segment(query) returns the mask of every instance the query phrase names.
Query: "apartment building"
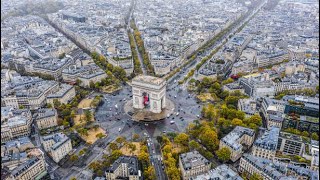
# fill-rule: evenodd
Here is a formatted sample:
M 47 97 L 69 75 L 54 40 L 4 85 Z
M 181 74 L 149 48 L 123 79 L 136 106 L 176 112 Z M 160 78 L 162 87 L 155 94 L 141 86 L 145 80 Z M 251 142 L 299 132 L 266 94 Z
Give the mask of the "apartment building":
M 20 165 L 11 172 L 9 178 L 8 176 L 7 180 L 25 180 L 36 179 L 40 179 L 47 174 L 47 170 L 43 152 L 40 149 L 36 148 L 29 152 L 28 155 L 30 157 L 27 161 Z
M 57 100 L 61 103 L 66 104 L 72 100 L 75 96 L 76 95 L 75 88 L 72 86 L 68 84 L 61 84 L 61 85 L 58 91 L 54 92 L 51 94 L 47 96 L 47 103 L 50 104 L 54 105 L 54 101 Z
M 256 100 L 252 99 L 254 98 L 250 98 L 248 99 L 239 99 L 238 104 L 238 110 L 240 110 L 244 112 L 247 116 L 251 116 L 257 113 L 258 112 L 257 109 L 257 104 Z
M 54 109 L 46 108 L 44 109 L 39 109 L 33 116 L 34 119 L 37 125 L 37 126 L 40 130 L 45 129 L 59 125 L 58 124 L 58 115 L 56 110 Z
M 238 172 L 247 174 L 249 177 L 255 173 L 261 176 L 263 180 L 277 180 L 298 179 L 302 179 L 317 180 L 319 177 L 318 172 L 303 167 L 297 166 L 290 164 L 286 164 L 279 162 L 259 157 L 254 156 L 250 154 L 244 154 L 241 158 L 240 160 Z
M 105 173 L 106 175 L 106 180 L 129 179 L 127 180 L 142 180 L 142 177 L 141 172 L 139 168 L 139 165 L 137 157 L 133 156 L 121 156 L 107 169 Z
M 22 137 L 30 135 L 31 131 L 32 116 L 30 110 L 26 109 L 19 109 L 17 110 L 13 108 L 9 107 L 1 107 L 1 141 L 4 142 L 11 140 L 14 138 L 18 137 Z
M 272 126 L 270 130 L 266 130 L 263 135 L 256 140 L 253 145 L 252 151 L 252 155 L 259 157 L 264 158 L 271 160 L 275 157 L 277 148 L 278 140 L 280 129 L 277 127 Z
M 41 138 L 41 142 L 46 152 L 50 153 L 49 154 L 56 163 L 57 163 L 67 155 L 72 149 L 71 139 L 65 135 L 61 133 L 58 133 L 46 136 L 45 136 Z
M 279 151 L 280 151 L 285 154 L 293 155 L 297 155 L 302 156 L 302 155 L 304 152 L 305 147 L 305 143 L 301 137 L 301 136 L 296 135 L 284 132 L 280 132 L 278 140 L 277 149 Z
M 243 180 L 243 178 L 236 172 L 225 164 L 221 164 L 223 165 L 220 165 L 214 169 L 209 170 L 209 172 L 205 174 L 197 176 L 194 180 Z
M 226 147 L 231 151 L 231 155 L 230 157 L 231 161 L 235 162 L 237 160 L 241 157 L 244 149 L 243 145 L 245 145 L 249 148 L 252 144 L 254 139 L 255 133 L 255 131 L 249 128 L 241 127 L 242 126 L 237 126 L 227 135 L 220 140 L 220 141 L 219 149 Z
M 180 153 L 179 160 L 179 165 L 182 175 L 182 179 L 184 180 L 188 180 L 194 178 L 199 175 L 207 173 L 210 169 L 211 167 L 211 163 L 197 151 L 191 151 L 193 152 L 189 152 L 181 154 Z
M 22 137 L 15 140 L 9 141 L 8 141 L 3 145 L 1 147 L 1 164 L 2 166 L 7 168 L 10 170 L 12 170 L 23 163 L 28 159 L 27 155 L 26 150 L 34 148 L 34 146 L 31 141 L 28 137 Z

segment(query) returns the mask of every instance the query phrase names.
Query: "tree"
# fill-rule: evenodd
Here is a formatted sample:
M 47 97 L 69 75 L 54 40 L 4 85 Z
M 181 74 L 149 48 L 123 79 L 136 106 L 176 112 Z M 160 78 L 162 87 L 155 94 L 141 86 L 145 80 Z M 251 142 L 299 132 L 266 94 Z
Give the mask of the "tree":
M 193 140 L 189 142 L 189 148 L 192 150 L 196 150 L 200 148 L 200 147 L 199 143 L 194 140 Z
M 85 121 L 88 122 L 90 122 L 92 118 L 92 114 L 90 110 L 85 110 L 84 113 L 85 117 Z
M 231 121 L 231 125 L 234 126 L 242 126 L 243 124 L 242 120 L 238 119 L 239 118 L 235 118 Z
M 80 150 L 79 152 L 79 156 L 81 156 L 86 153 L 85 152 L 84 150 Z
M 259 174 L 255 173 L 252 173 L 254 174 L 250 176 L 249 180 L 259 180 L 263 179 Z
M 78 160 L 80 158 L 75 154 L 73 154 L 70 158 L 71 162 L 72 160 L 73 162 Z
M 148 166 L 148 168 L 146 168 L 144 172 L 144 176 L 146 180 L 152 180 L 156 179 L 156 177 L 155 170 L 153 166 Z
M 140 135 L 135 133 L 134 135 L 133 133 L 133 141 L 137 141 L 140 137 Z
M 222 80 L 222 85 L 229 84 L 229 83 L 233 83 L 235 81 L 231 78 L 229 78 L 227 79 L 223 81 Z
M 237 106 L 239 98 L 240 97 L 234 96 L 228 96 L 228 98 L 227 96 L 225 100 L 227 105 L 232 105 Z
M 218 150 L 215 152 L 218 157 L 218 159 L 224 162 L 228 161 L 229 159 L 230 161 L 231 151 L 230 152 L 229 148 L 225 147 L 222 147 L 222 148 Z
M 187 146 L 188 146 L 189 138 L 189 136 L 188 135 L 184 133 L 182 133 L 178 134 L 174 139 L 174 142 L 180 145 Z
M 303 131 L 301 134 L 302 136 L 309 137 L 309 133 L 307 131 Z
M 319 138 L 318 134 L 314 132 L 314 133 L 311 134 L 311 138 L 314 140 L 317 140 L 318 142 Z
M 116 143 L 112 142 L 109 144 L 109 149 L 113 151 L 117 149 L 118 149 L 118 145 Z
M 69 180 L 77 180 L 75 179 L 77 178 L 73 177 Z
M 141 161 L 148 162 L 149 160 L 149 154 L 148 153 L 144 151 L 140 151 L 139 156 L 138 154 L 138 159 Z
M 209 128 L 205 128 L 201 131 L 203 132 L 200 134 L 199 138 L 201 141 L 201 143 L 205 145 L 209 151 L 213 151 L 217 149 L 219 144 L 219 142 L 218 138 L 217 133 Z
M 101 133 L 96 134 L 96 136 L 99 140 L 100 139 L 104 137 L 106 136 L 104 134 L 100 132 Z
M 131 155 L 136 149 L 136 145 L 132 143 L 128 143 L 128 147 L 129 147 Z
M 90 80 L 89 85 L 89 86 L 91 89 L 95 88 L 95 86 L 94 82 Z
M 125 137 L 121 136 L 117 137 L 115 141 L 120 145 L 121 145 L 126 141 Z

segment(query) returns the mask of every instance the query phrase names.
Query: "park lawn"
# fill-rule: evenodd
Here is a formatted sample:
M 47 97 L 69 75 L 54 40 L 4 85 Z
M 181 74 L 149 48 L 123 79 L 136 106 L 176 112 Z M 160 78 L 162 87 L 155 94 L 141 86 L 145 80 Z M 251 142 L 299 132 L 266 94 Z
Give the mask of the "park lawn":
M 214 99 L 211 95 L 210 93 L 202 93 L 196 97 L 198 98 L 198 99 L 203 102 L 207 101 L 211 100 L 209 101 L 214 101 Z
M 74 120 L 74 126 L 78 125 L 82 125 L 86 123 L 84 119 L 85 117 L 85 115 L 83 114 L 81 115 L 76 115 L 73 120 Z M 95 121 L 95 120 L 93 115 L 91 121 Z M 83 120 L 81 124 L 80 120 L 80 116 Z
M 106 93 L 112 93 L 116 91 L 121 89 L 121 87 L 118 87 L 114 85 L 108 85 L 110 86 L 106 86 L 102 87 L 102 91 Z
M 85 99 L 84 99 L 79 103 L 78 108 L 90 108 L 91 106 L 90 107 L 92 100 L 93 102 L 93 98 L 89 99 L 87 98 Z
M 87 143 L 92 144 L 97 140 L 99 139 L 96 136 L 97 134 L 102 133 L 107 136 L 106 132 L 101 128 L 100 127 L 96 130 L 93 129 L 93 128 L 89 130 L 88 129 L 88 134 L 90 135 L 86 136 L 82 136 L 80 135 L 82 139 L 84 139 Z
M 130 148 L 128 148 L 125 146 L 123 146 L 120 150 L 124 155 L 131 156 L 132 154 L 138 156 L 140 152 L 140 148 L 141 146 L 140 142 L 131 142 L 136 146 L 136 150 L 132 152 L 134 153 L 131 154 L 130 152 Z

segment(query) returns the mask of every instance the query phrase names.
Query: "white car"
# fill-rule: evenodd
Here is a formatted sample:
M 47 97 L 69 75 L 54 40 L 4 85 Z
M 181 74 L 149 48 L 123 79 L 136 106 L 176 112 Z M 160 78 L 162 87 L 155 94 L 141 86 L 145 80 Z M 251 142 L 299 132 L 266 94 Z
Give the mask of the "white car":
M 176 115 L 177 117 L 179 114 L 179 112 L 177 112 Z
M 121 130 L 121 128 L 119 128 L 119 133 Z
M 176 122 L 174 121 L 170 121 L 170 124 L 174 124 Z

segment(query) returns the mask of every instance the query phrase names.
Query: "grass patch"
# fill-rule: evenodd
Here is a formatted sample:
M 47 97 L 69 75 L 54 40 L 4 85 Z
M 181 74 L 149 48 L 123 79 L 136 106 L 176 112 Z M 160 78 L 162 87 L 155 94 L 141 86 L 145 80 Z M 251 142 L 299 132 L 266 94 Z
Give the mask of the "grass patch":
M 88 136 L 81 136 L 81 138 L 85 140 L 87 143 L 92 144 L 97 140 L 99 139 L 95 136 L 100 133 L 101 133 L 105 135 L 106 136 L 107 136 L 106 132 L 101 128 L 100 127 L 96 130 L 92 128 L 93 129 L 88 130 Z

